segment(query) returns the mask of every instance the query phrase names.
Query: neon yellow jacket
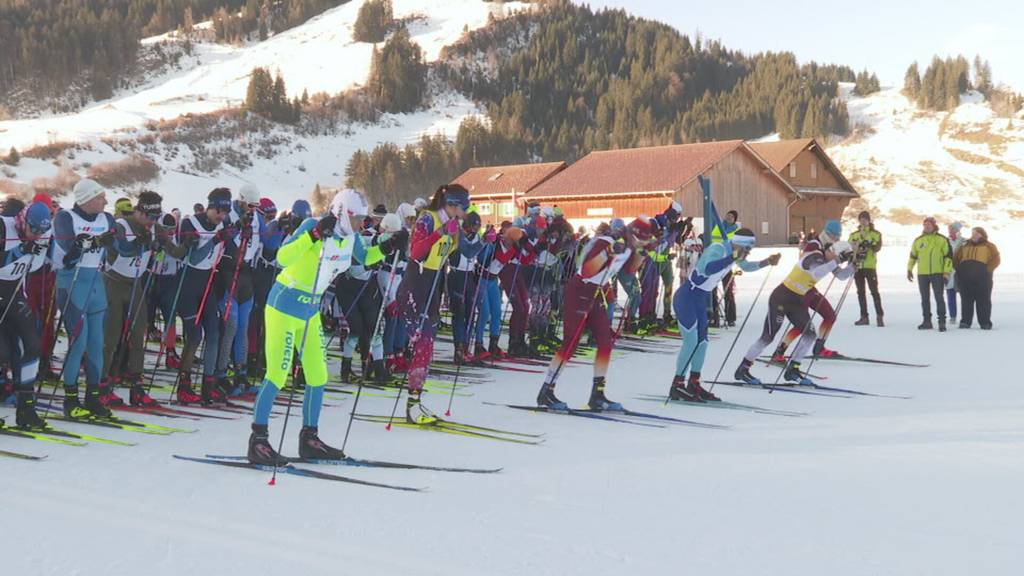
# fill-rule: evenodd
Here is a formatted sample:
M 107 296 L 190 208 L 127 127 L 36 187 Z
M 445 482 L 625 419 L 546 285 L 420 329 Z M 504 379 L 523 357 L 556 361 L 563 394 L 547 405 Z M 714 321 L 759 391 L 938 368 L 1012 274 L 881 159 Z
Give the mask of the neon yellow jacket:
M 916 263 L 918 275 L 943 274 L 948 274 L 952 272 L 952 255 L 948 239 L 940 234 L 936 233 L 923 234 L 914 240 L 912 244 L 907 269 L 912 272 Z
M 858 244 L 866 247 L 864 259 L 856 265 L 858 269 L 869 269 L 873 270 L 877 268 L 877 252 L 882 248 L 882 235 L 870 223 L 868 229 L 859 229 L 851 234 L 849 238 L 849 242 Z

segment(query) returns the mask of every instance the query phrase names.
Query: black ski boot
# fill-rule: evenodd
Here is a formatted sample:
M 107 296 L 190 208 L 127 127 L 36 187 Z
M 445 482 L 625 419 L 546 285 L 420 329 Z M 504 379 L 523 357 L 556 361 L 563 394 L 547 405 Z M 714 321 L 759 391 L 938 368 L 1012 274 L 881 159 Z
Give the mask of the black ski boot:
M 795 384 L 807 386 L 813 386 L 814 384 L 800 369 L 800 363 L 796 362 L 791 362 L 786 370 L 784 374 L 784 379 L 788 382 Z
M 300 458 L 305 459 L 328 460 L 345 460 L 346 456 L 340 449 L 334 448 L 323 442 L 318 436 L 318 427 L 302 427 L 299 436 L 298 450 Z
M 80 403 L 76 390 L 73 392 L 66 392 L 63 402 L 63 413 L 66 418 L 75 419 L 86 419 L 92 416 L 92 413 Z
M 250 463 L 258 465 L 282 467 L 288 465 L 288 460 L 277 452 L 270 443 L 268 428 L 266 425 L 251 424 L 252 431 L 249 439 L 248 446 L 247 458 Z
M 38 414 L 35 409 L 35 401 L 33 391 L 19 391 L 17 396 L 16 425 L 20 428 L 32 430 L 40 430 L 47 427 L 47 423 Z
M 384 385 L 390 383 L 391 375 L 386 366 L 385 362 L 382 358 L 381 360 L 375 360 L 371 362 L 371 371 L 374 377 L 374 381 L 379 384 Z
M 884 327 L 885 325 L 884 320 L 882 315 L 878 315 L 876 319 L 876 323 L 877 327 Z
M 857 326 L 865 326 L 870 324 L 870 321 L 868 316 L 867 315 L 863 315 L 856 321 L 854 325 Z
M 592 391 L 588 402 L 588 406 L 591 411 L 602 412 L 608 411 L 611 412 L 622 412 L 624 409 L 621 403 L 610 400 L 606 397 L 604 392 L 606 381 L 605 377 L 595 377 L 593 383 Z
M 216 377 L 212 376 L 204 376 L 201 387 L 201 400 L 203 405 L 224 404 L 227 398 L 221 390 Z
M 102 402 L 100 398 L 100 393 L 99 389 L 88 389 L 87 387 L 84 408 L 90 412 L 93 417 L 102 418 L 108 418 L 112 416 L 111 412 Z
M 349 384 L 356 383 L 356 380 L 352 371 L 352 358 L 342 358 L 340 376 L 342 384 Z
M 682 401 L 698 403 L 704 403 L 701 399 L 690 392 L 687 386 L 686 377 L 677 375 L 674 378 L 671 385 L 669 393 L 669 399 L 677 401 Z
M 490 338 L 488 351 L 492 360 L 500 360 L 506 357 L 506 352 L 501 349 L 499 345 L 499 337 L 492 337 Z
M 551 411 L 567 411 L 568 407 L 566 403 L 561 401 L 554 395 L 554 384 L 550 383 L 544 383 L 539 392 L 537 398 L 537 405 L 540 407 L 545 407 Z
M 129 399 L 131 406 L 139 408 L 147 408 L 147 409 L 159 407 L 159 403 L 148 394 L 144 386 L 140 383 L 136 382 L 131 386 L 129 394 Z
M 755 385 L 760 385 L 762 384 L 761 380 L 752 375 L 749 368 L 752 366 L 752 361 L 744 359 L 734 373 L 734 377 L 736 381 Z
M 946 319 L 941 317 L 938 321 L 938 331 L 941 332 L 946 332 L 947 330 Z
M 925 318 L 921 324 L 916 328 L 919 330 L 929 330 L 933 329 L 933 325 L 930 318 Z

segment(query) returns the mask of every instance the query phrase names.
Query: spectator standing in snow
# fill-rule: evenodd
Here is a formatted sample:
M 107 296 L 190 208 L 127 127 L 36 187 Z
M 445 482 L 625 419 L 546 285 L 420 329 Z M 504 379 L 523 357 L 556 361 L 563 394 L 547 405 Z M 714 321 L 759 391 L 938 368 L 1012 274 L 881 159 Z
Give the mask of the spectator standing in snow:
M 874 228 L 869 212 L 863 211 L 858 215 L 859 227 L 851 236 L 848 241 L 857 246 L 855 261 L 856 266 L 855 281 L 860 311 L 860 319 L 854 324 L 859 325 L 869 325 L 866 291 L 870 291 L 873 301 L 878 327 L 884 326 L 884 313 L 878 288 L 877 269 L 877 254 L 882 246 L 882 235 Z
M 945 287 L 948 312 L 950 322 L 955 322 L 958 316 L 957 293 L 959 289 L 957 283 L 957 275 L 954 265 L 954 269 L 950 275 Z M 948 235 L 951 253 L 955 255 L 959 248 L 963 246 L 967 240 L 960 233 L 963 227 L 963 223 L 959 221 L 954 221 L 948 225 Z
M 969 241 L 965 241 L 956 251 L 953 259 L 960 287 L 962 312 L 959 328 L 971 328 L 976 310 L 980 327 L 984 330 L 992 329 L 991 314 L 991 296 L 993 284 L 993 273 L 1000 264 L 1000 255 L 996 246 L 988 241 L 987 232 L 981 227 L 974 227 Z
M 914 268 L 916 264 L 918 275 L 918 283 L 921 299 L 923 322 L 918 326 L 919 330 L 932 330 L 930 293 L 934 295 L 939 331 L 943 333 L 946 329 L 946 310 L 943 289 L 952 271 L 952 254 L 948 239 L 940 234 L 934 217 L 926 217 L 923 222 L 923 233 L 913 241 L 907 268 L 907 278 L 909 282 L 914 282 Z

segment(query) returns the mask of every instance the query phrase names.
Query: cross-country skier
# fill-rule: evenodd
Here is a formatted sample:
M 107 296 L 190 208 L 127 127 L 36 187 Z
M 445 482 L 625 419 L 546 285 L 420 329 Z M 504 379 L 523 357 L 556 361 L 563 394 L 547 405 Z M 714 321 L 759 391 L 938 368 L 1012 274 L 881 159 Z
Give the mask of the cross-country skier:
M 821 318 L 821 324 L 812 351 L 814 356 L 821 358 L 830 358 L 842 356 L 837 352 L 824 346 L 837 317 L 836 312 L 826 297 L 819 292 L 816 287 L 812 287 L 804 294 L 803 299 L 809 309 L 814 310 L 817 316 Z M 832 243 L 841 237 L 841 224 L 836 220 L 829 220 L 818 237 L 807 240 L 801 248 L 801 255 L 811 252 L 824 253 L 826 241 Z M 789 345 L 803 334 L 794 324 L 785 334 L 773 354 L 772 362 L 785 363 L 785 354 Z M 846 279 L 850 276 L 844 275 L 842 279 Z M 856 261 L 854 261 L 854 271 L 856 268 Z
M 755 360 L 772 342 L 782 326 L 784 320 L 788 318 L 801 336 L 783 374 L 787 382 L 806 384 L 813 383 L 800 372 L 800 364 L 815 342 L 816 335 L 808 309 L 807 293 L 812 290 L 817 282 L 829 274 L 833 274 L 840 280 L 848 279 L 854 273 L 852 248 L 849 243 L 839 240 L 841 229 L 827 225 L 825 230 L 818 237 L 819 243 L 812 239 L 808 241 L 808 246 L 813 244 L 814 249 L 804 251 L 790 273 L 773 291 L 769 299 L 768 312 L 760 338 L 752 344 L 735 373 L 736 380 L 753 384 L 761 383 L 749 370 Z
M 454 351 L 454 360 L 455 364 L 474 363 L 468 349 L 470 324 L 474 308 L 473 303 L 477 293 L 477 283 L 475 271 L 478 256 L 484 246 L 480 234 L 481 220 L 479 214 L 471 207 L 462 223 L 462 229 L 457 250 L 449 256 L 449 268 L 447 279 L 448 301 L 452 316 Z
M 114 238 L 114 221 L 111 215 L 103 211 L 107 201 L 105 190 L 96 182 L 90 179 L 81 179 L 74 187 L 75 204 L 72 209 L 59 211 L 54 218 L 54 233 L 55 241 L 53 260 L 57 273 L 57 304 L 63 312 L 62 321 L 70 343 L 62 370 L 65 394 L 63 408 L 65 416 L 73 419 L 93 416 L 110 417 L 110 412 L 100 401 L 99 383 L 103 373 L 104 323 L 107 306 L 106 293 L 100 270 L 105 251 L 112 246 Z M 78 379 L 84 356 L 86 372 L 86 391 L 84 406 L 78 399 Z
M 207 207 L 203 212 L 186 217 L 180 226 L 179 243 L 188 250 L 187 258 L 183 258 L 182 279 L 177 311 L 182 320 L 185 339 L 178 376 L 177 395 L 178 402 L 184 404 L 219 402 L 224 401 L 224 396 L 217 388 L 214 374 L 218 357 L 220 338 L 220 320 L 217 308 L 217 300 L 213 290 L 214 276 L 227 244 L 233 239 L 236 233 L 235 229 L 223 223 L 231 210 L 231 191 L 226 188 L 216 188 L 209 193 Z M 203 358 L 201 395 L 195 393 L 191 380 L 191 369 L 196 354 L 204 337 L 205 343 Z
M 268 427 L 269 418 L 276 396 L 286 383 L 297 350 L 301 355 L 301 368 L 304 374 L 303 426 L 299 434 L 298 451 L 301 458 L 330 459 L 344 459 L 344 453 L 326 444 L 318 437 L 318 423 L 323 400 L 323 387 L 327 380 L 327 362 L 323 347 L 319 300 L 338 275 L 346 271 L 354 263 L 362 263 L 367 252 L 356 232 L 368 210 L 363 194 L 347 188 L 337 193 L 331 204 L 331 212 L 320 218 L 307 218 L 281 246 L 277 253 L 277 262 L 282 268 L 270 292 L 265 310 L 267 372 L 257 395 L 248 450 L 248 460 L 254 464 L 281 465 L 285 462 L 270 443 Z
M 432 355 L 435 327 L 438 318 L 440 297 L 443 289 L 440 285 L 442 271 L 450 254 L 457 248 L 461 230 L 459 219 L 463 218 L 470 206 L 469 192 L 460 185 L 440 186 L 429 205 L 420 212 L 412 235 L 410 247 L 410 263 L 398 291 L 397 299 L 413 347 L 413 358 L 408 374 L 408 391 L 406 418 L 410 423 L 428 423 L 437 419 L 419 403 Z
M 596 235 L 586 243 L 577 262 L 576 269 L 566 288 L 563 305 L 564 342 L 552 359 L 537 397 L 537 404 L 550 410 L 562 411 L 567 409 L 567 405 L 556 397 L 554 391 L 558 375 L 575 350 L 584 328 L 589 329 L 597 348 L 593 369 L 593 383 L 588 408 L 595 411 L 622 411 L 622 405 L 607 398 L 605 394 L 606 374 L 613 344 L 610 318 L 608 312 L 611 283 L 623 266 L 640 267 L 639 245 L 650 240 L 653 234 L 649 218 L 641 217 L 622 229 L 620 237 L 613 236 L 610 227 L 604 228 L 607 232 Z
M 34 386 L 39 368 L 40 336 L 37 318 L 29 306 L 24 293 L 24 283 L 29 274 L 43 267 L 51 238 L 51 215 L 47 204 L 36 202 L 22 209 L 16 217 L 0 216 L 0 236 L 3 240 L 0 246 L 0 366 L 12 365 L 17 405 L 16 414 L 16 424 L 23 428 L 44 428 L 46 424 L 35 411 Z
M 778 264 L 781 254 L 774 254 L 758 262 L 748 262 L 747 257 L 756 243 L 756 237 L 750 229 L 743 228 L 736 231 L 731 238 L 711 244 L 703 252 L 687 278 L 673 296 L 673 306 L 682 337 L 682 346 L 677 356 L 676 373 L 669 391 L 669 398 L 694 402 L 715 401 L 720 399 L 701 386 L 700 379 L 708 343 L 708 310 L 712 292 L 724 276 L 730 273 L 734 264 L 742 270 L 750 272 Z
M 104 369 L 106 373 L 105 384 L 101 385 L 100 401 L 106 406 L 120 406 L 124 403 L 113 390 L 113 385 L 123 379 L 130 384 L 129 400 L 133 406 L 152 406 L 156 403 L 146 394 L 142 381 L 146 329 L 148 325 L 148 308 L 144 291 L 147 286 L 152 255 L 163 247 L 155 238 L 153 229 L 162 212 L 160 195 L 151 191 L 143 191 L 131 211 L 122 211 L 122 216 L 115 221 L 113 248 L 107 252 L 107 266 L 104 275 L 108 303 L 104 340 Z

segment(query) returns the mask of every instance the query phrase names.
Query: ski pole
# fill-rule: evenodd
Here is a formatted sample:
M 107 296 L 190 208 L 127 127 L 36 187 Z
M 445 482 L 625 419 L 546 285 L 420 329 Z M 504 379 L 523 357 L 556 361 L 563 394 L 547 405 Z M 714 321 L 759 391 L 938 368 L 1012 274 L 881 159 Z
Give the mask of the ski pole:
M 135 300 L 137 283 L 143 272 L 140 266 L 132 283 L 132 287 L 128 305 L 128 310 L 119 335 L 118 344 L 115 348 L 111 360 L 111 365 L 104 367 L 108 374 L 112 374 L 115 366 L 119 366 L 127 352 L 126 344 L 129 339 L 129 335 L 133 329 L 137 311 L 141 309 L 141 305 L 136 307 Z M 151 253 L 148 265 L 147 276 L 140 299 L 140 304 L 144 304 L 153 277 L 155 273 L 156 253 Z
M 448 255 L 451 249 L 456 243 L 458 239 L 449 237 L 451 240 L 443 249 L 440 260 L 440 265 L 435 275 L 427 298 L 424 302 L 424 309 L 418 321 L 417 329 L 410 342 L 410 346 L 414 351 L 420 340 L 426 320 L 428 319 L 434 296 L 439 280 L 443 273 L 448 260 Z M 398 404 L 401 397 L 402 389 L 400 387 L 396 394 L 392 412 L 386 426 L 386 430 L 391 430 L 397 409 Z M 406 373 L 405 379 L 403 384 L 407 384 L 412 371 L 411 367 Z M 424 264 L 417 262 L 420 267 L 420 273 L 424 268 Z M 427 369 L 429 373 L 429 358 Z
M 319 300 L 315 297 L 321 271 L 326 243 L 334 240 L 333 235 L 321 240 L 320 252 L 312 286 L 309 307 L 312 311 L 305 320 L 303 332 L 298 347 L 298 355 L 300 360 L 303 356 L 307 337 L 312 318 L 318 313 Z M 292 384 L 289 388 L 288 399 L 277 450 L 279 454 L 283 448 L 283 443 L 292 407 L 295 388 L 295 382 L 300 364 L 296 362 L 292 370 Z M 277 460 L 275 460 L 272 477 L 268 484 L 272 486 L 276 484 L 276 478 L 279 466 Z
M 835 315 L 837 319 L 846 299 L 853 281 L 855 275 L 851 275 L 847 282 L 842 295 L 835 309 Z M 818 354 L 813 354 L 810 363 L 809 363 L 806 371 L 809 372 L 818 358 Z M 823 338 L 822 344 L 823 346 L 827 338 Z
M 450 416 L 453 400 L 460 375 L 462 366 L 467 360 L 464 356 L 462 362 L 459 362 L 456 367 L 456 373 L 452 383 L 451 392 L 445 414 L 445 416 Z M 467 343 L 467 350 L 470 331 L 473 321 L 473 305 L 470 306 L 466 315 L 466 327 L 463 336 Z M 481 282 L 478 281 L 474 291 L 473 303 L 474 305 L 478 296 Z M 466 307 L 465 294 L 468 283 L 464 283 L 463 290 L 463 306 Z M 466 271 L 467 282 L 471 271 Z M 454 345 L 458 348 L 458 342 L 455 340 Z
M 188 263 L 192 252 L 192 248 L 190 245 L 181 261 L 181 265 L 178 274 L 180 275 L 170 310 L 169 318 L 165 322 L 165 336 L 168 329 L 168 325 L 175 326 L 177 322 L 177 309 L 185 277 L 189 268 Z M 166 338 L 161 338 L 161 340 L 154 366 L 150 374 L 149 382 L 146 388 L 146 392 L 148 395 L 155 380 L 156 372 L 159 366 L 160 360 L 167 348 Z
M 82 310 L 76 325 L 68 334 L 68 355 L 77 342 L 81 332 L 81 328 L 88 314 L 87 306 L 88 302 L 86 302 L 86 309 Z M 80 262 L 75 265 L 75 271 L 67 295 L 68 300 L 62 313 L 61 321 L 64 325 L 65 330 L 67 330 L 66 314 L 72 302 L 74 293 L 73 289 L 77 280 L 78 274 L 81 269 Z M 56 397 L 57 392 L 57 388 L 62 381 L 67 367 L 67 353 L 62 364 L 61 370 L 55 382 L 50 397 Z M 96 278 L 100 276 L 101 272 L 97 269 L 95 274 L 90 282 L 89 288 L 86 294 L 86 301 L 90 297 L 95 287 Z M 99 262 L 102 263 L 105 257 L 106 248 L 102 246 L 99 255 Z M 51 404 L 48 402 L 45 408 L 43 417 L 44 419 L 48 416 Z M 78 376 L 76 373 L 76 380 Z
M 377 316 L 371 340 L 377 336 L 379 328 L 383 325 L 382 320 L 387 302 L 387 295 L 390 291 L 394 280 L 396 276 L 397 267 L 397 263 L 401 254 L 400 250 L 396 249 L 393 259 L 386 289 L 382 299 L 382 303 Z M 361 397 L 361 393 L 363 388 L 364 378 L 360 378 L 358 384 L 357 389 L 341 449 L 343 454 L 349 438 L 353 420 Z
M 771 269 L 769 269 L 764 278 L 747 313 L 744 318 L 729 348 L 715 377 L 708 390 L 712 391 L 716 383 L 719 379 L 723 370 L 741 335 L 766 285 L 767 281 L 771 274 Z

